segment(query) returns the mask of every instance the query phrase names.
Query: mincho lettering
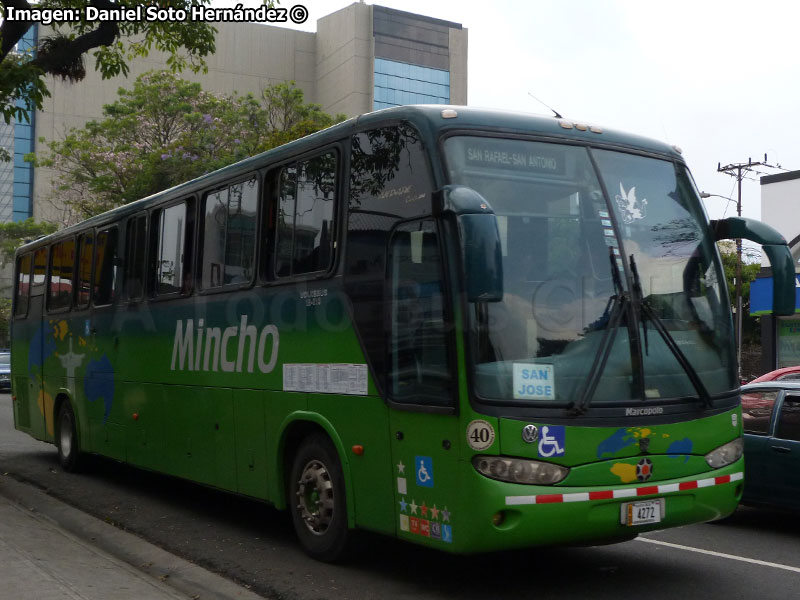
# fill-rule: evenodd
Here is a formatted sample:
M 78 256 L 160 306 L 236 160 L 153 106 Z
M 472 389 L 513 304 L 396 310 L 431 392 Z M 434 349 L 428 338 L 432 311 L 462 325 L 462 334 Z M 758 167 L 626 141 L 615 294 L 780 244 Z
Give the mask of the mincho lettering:
M 193 319 L 176 322 L 170 370 L 241 372 L 246 369 L 247 373 L 253 373 L 256 365 L 261 373 L 269 373 L 274 369 L 277 361 L 279 345 L 279 331 L 275 325 L 269 323 L 259 331 L 254 325 L 248 325 L 248 315 L 242 315 L 239 326 L 231 326 L 224 328 L 204 326 L 204 319 L 199 319 L 196 327 Z M 231 348 L 236 349 L 233 357 Z

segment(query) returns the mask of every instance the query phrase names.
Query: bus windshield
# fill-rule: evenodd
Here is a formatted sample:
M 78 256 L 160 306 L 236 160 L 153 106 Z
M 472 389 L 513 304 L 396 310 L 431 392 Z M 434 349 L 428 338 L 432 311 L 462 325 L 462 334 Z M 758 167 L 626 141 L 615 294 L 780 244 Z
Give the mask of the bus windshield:
M 695 401 L 704 394 L 716 395 L 736 389 L 731 343 L 732 327 L 722 271 L 696 190 L 685 166 L 670 160 L 582 146 L 476 136 L 451 136 L 443 144 L 450 183 L 468 186 L 483 195 L 497 216 L 503 259 L 503 295 L 500 301 L 470 303 L 467 325 L 476 395 L 486 402 L 535 406 L 568 406 L 584 398 L 593 406 Z

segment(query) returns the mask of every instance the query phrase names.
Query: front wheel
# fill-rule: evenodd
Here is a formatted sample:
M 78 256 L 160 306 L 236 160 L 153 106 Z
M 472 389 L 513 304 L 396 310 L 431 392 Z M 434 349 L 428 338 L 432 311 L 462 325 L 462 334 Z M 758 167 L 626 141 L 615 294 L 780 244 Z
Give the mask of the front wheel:
M 61 405 L 58 411 L 56 437 L 56 444 L 58 451 L 59 462 L 64 470 L 71 472 L 78 471 L 80 464 L 80 446 L 77 431 L 77 427 L 74 412 L 68 400 L 65 400 Z
M 315 433 L 303 441 L 293 461 L 288 489 L 288 504 L 291 510 L 294 527 L 300 542 L 307 554 L 316 559 L 328 562 L 340 560 L 346 555 L 350 545 L 351 535 L 347 522 L 346 498 L 343 472 L 336 450 L 327 436 Z

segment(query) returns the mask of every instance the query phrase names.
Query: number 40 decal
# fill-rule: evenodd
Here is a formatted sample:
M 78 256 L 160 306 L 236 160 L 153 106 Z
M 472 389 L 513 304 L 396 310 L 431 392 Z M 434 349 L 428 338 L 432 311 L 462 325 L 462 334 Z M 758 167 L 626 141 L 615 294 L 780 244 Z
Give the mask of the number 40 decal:
M 474 450 L 479 451 L 487 449 L 493 444 L 495 437 L 495 432 L 491 424 L 484 420 L 474 420 L 469 423 L 467 430 L 467 440 L 470 447 Z

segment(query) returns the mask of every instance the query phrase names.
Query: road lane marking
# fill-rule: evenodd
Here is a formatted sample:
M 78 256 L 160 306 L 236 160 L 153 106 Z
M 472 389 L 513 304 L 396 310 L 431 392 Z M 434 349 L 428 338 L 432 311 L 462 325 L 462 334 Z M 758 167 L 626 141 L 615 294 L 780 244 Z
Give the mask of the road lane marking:
M 635 540 L 687 551 L 699 553 L 742 562 L 800 573 L 800 567 L 796 567 L 754 559 L 708 550 L 701 549 L 683 545 L 643 537 L 639 537 Z

